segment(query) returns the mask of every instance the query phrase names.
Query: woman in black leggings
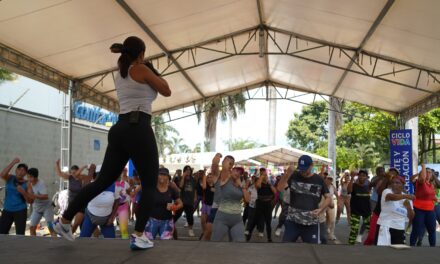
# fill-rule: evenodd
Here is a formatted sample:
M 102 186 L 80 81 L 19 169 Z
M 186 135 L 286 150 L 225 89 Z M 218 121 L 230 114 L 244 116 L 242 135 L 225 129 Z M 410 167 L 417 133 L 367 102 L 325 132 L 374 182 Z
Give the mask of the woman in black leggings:
M 252 235 L 252 232 L 256 224 L 258 223 L 259 219 L 263 218 L 265 222 L 268 242 L 272 242 L 271 233 L 272 212 L 273 206 L 272 204 L 276 190 L 274 186 L 269 182 L 267 172 L 265 168 L 260 168 L 260 176 L 256 182 L 256 186 L 258 194 L 258 197 L 256 201 L 256 210 L 255 217 L 249 220 L 249 233 L 246 237 L 246 240 L 249 241 Z
M 129 159 L 132 159 L 140 178 L 142 189 L 139 208 L 136 219 L 135 232 L 131 235 L 130 244 L 131 249 L 145 249 L 153 247 L 153 243 L 143 233 L 153 205 L 153 195 L 157 180 L 159 167 L 158 154 L 155 136 L 150 124 L 152 111 L 151 106 L 158 93 L 166 97 L 170 96 L 171 92 L 166 81 L 162 79 L 150 63 L 144 63 L 145 43 L 137 37 L 128 37 L 123 44 L 113 44 L 110 49 L 114 53 L 121 53 L 118 62 L 119 70 L 115 77 L 115 85 L 119 101 L 120 111 L 118 122 L 110 130 L 108 136 L 108 145 L 100 173 L 95 182 L 84 187 L 70 204 L 60 220 L 55 226 L 55 230 L 64 237 L 70 240 L 74 239 L 71 230 L 70 223 L 75 214 L 91 200 L 116 181 Z

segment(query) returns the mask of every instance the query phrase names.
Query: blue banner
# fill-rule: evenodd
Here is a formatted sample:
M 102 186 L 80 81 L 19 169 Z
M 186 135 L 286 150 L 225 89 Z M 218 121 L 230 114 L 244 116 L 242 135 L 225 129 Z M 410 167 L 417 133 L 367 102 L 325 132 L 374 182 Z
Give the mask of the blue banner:
M 74 117 L 80 119 L 88 121 L 93 123 L 97 123 L 101 125 L 104 125 L 109 122 L 110 123 L 114 124 L 116 123 L 118 119 L 118 115 L 114 113 L 110 112 L 106 112 L 101 109 L 102 108 L 94 107 L 89 107 L 85 104 L 81 102 L 76 102 L 74 105 Z
M 410 181 L 410 177 L 413 175 L 412 156 L 412 130 L 408 129 L 402 130 L 390 130 L 390 141 L 391 163 L 390 161 L 391 166 L 399 170 L 400 175 L 404 177 L 406 182 L 405 189 L 408 193 L 413 194 L 414 192 L 413 185 Z

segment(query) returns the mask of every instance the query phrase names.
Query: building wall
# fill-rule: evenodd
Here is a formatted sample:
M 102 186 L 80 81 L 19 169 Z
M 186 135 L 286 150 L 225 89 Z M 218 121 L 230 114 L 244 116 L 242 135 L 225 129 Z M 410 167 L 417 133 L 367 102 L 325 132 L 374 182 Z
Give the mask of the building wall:
M 0 170 L 9 164 L 14 157 L 19 157 L 23 163 L 27 163 L 29 167 L 35 167 L 39 169 L 40 178 L 45 182 L 48 187 L 50 196 L 54 194 L 58 189 L 59 185 L 59 179 L 55 172 L 55 162 L 60 156 L 60 140 L 61 126 L 59 122 L 52 118 L 46 117 L 0 108 Z M 76 164 L 79 166 L 92 163 L 101 164 L 103 159 L 107 143 L 107 130 L 102 130 L 94 129 L 84 126 L 74 125 L 72 135 L 72 164 Z M 99 140 L 100 146 L 99 150 L 94 149 L 94 140 Z M 0 181 L 0 187 L 6 183 Z M 0 193 L 3 199 L 4 193 Z M 10 173 L 15 173 L 13 169 Z

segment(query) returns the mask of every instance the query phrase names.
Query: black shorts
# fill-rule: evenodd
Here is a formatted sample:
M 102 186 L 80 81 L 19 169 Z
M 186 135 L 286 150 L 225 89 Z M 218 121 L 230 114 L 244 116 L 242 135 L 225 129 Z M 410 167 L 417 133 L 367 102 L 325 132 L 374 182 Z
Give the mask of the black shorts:
M 69 190 L 68 199 L 68 203 L 70 204 L 74 199 L 78 193 L 73 193 L 70 191 Z M 85 212 L 85 210 L 87 206 L 86 206 L 82 208 L 79 208 L 81 209 L 77 212 L 80 213 L 84 214 Z
M 207 220 L 208 223 L 213 223 L 215 219 L 216 214 L 218 210 L 218 208 L 211 208 L 211 210 Z

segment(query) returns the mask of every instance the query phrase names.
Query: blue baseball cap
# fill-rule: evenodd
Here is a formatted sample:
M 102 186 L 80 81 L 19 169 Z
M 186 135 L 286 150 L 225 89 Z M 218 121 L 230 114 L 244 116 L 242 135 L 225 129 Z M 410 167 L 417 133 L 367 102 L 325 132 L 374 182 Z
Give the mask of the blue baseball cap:
M 309 168 L 313 163 L 313 161 L 311 157 L 307 155 L 303 155 L 299 158 L 298 163 L 298 170 L 303 172 L 308 170 Z

